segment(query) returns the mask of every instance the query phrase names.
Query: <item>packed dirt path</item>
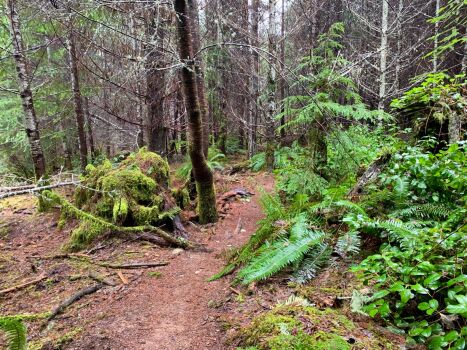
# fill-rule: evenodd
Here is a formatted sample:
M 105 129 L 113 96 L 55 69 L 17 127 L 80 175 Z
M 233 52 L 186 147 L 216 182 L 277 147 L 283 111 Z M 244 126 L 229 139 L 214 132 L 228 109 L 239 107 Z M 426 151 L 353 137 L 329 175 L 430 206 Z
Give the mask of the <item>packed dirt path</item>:
M 212 306 L 227 298 L 232 292 L 230 288 L 230 277 L 212 282 L 205 281 L 221 269 L 225 262 L 220 255 L 226 248 L 239 246 L 246 241 L 256 228 L 256 223 L 264 216 L 258 202 L 259 197 L 258 188 L 264 188 L 267 192 L 273 189 L 273 179 L 271 175 L 260 174 L 252 178 L 245 176 L 229 185 L 230 189 L 238 187 L 242 187 L 256 194 L 247 201 L 236 201 L 226 216 L 211 228 L 203 229 L 187 226 L 192 238 L 205 243 L 209 252 L 184 251 L 180 252 L 171 250 L 172 258 L 168 267 L 164 269 L 160 278 L 144 279 L 121 298 L 105 302 L 99 308 L 100 313 L 113 316 L 92 322 L 91 329 L 79 340 L 71 344 L 67 349 L 115 349 L 154 350 L 229 349 L 224 343 L 225 337 L 218 319 L 223 312 Z M 243 229 L 235 236 L 233 235 L 237 227 L 240 218 Z

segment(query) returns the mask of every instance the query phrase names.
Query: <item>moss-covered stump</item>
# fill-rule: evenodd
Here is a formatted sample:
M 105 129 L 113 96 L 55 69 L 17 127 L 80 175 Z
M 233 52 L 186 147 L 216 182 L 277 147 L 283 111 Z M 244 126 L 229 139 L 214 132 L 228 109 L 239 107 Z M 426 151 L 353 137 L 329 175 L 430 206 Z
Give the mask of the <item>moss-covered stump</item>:
M 368 331 L 361 329 L 345 316 L 332 309 L 320 310 L 297 301 L 286 305 L 280 305 L 272 310 L 253 319 L 250 325 L 240 331 L 238 335 L 243 349 L 278 350 L 359 350 L 370 349 L 374 350 L 395 349 L 390 341 L 372 334 Z
M 108 223 L 118 227 L 152 227 L 171 224 L 173 219 L 181 211 L 176 202 L 184 202 L 180 197 L 174 198 L 174 192 L 170 189 L 169 166 L 165 160 L 155 153 L 150 152 L 143 148 L 135 154 L 131 154 L 123 161 L 117 165 L 112 165 L 110 161 L 106 160 L 99 166 L 88 165 L 85 172 L 81 179 L 81 184 L 75 191 L 74 199 L 76 207 L 79 211 L 73 210 L 62 201 L 62 213 L 61 222 L 69 212 L 80 220 L 80 226 L 73 231 L 71 241 L 67 248 L 71 250 L 78 250 L 109 229 Z M 80 213 L 87 213 L 88 215 L 75 215 Z

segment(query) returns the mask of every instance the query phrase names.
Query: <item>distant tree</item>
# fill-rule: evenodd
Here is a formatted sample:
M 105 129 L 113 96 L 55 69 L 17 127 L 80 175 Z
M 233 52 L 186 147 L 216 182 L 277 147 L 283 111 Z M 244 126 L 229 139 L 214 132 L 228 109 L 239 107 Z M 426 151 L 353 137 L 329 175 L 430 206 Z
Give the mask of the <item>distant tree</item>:
M 32 158 L 34 166 L 35 176 L 37 180 L 43 177 L 46 173 L 45 159 L 41 143 L 40 135 L 33 97 L 30 84 L 31 80 L 29 72 L 28 62 L 25 53 L 25 49 L 21 29 L 20 21 L 15 0 L 7 0 L 7 13 L 10 24 L 10 30 L 13 48 L 13 55 L 16 65 L 16 69 L 20 88 L 19 92 L 22 102 L 24 114 L 24 125 L 30 146 Z

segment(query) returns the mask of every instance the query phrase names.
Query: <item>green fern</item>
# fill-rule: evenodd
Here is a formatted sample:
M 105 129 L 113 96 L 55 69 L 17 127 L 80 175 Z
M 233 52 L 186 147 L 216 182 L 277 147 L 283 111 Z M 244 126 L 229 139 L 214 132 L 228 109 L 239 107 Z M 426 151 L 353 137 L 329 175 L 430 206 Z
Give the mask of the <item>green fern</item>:
M 237 279 L 241 280 L 243 284 L 248 284 L 252 282 L 267 278 L 278 272 L 291 263 L 296 263 L 302 260 L 304 256 L 311 247 L 321 242 L 325 234 L 321 231 L 313 231 L 308 229 L 308 223 L 304 214 L 297 218 L 295 223 L 290 230 L 290 239 L 284 238 L 277 240 L 273 243 L 264 245 L 258 250 L 259 255 L 253 259 L 249 264 L 238 273 Z
M 361 240 L 360 235 L 356 232 L 350 231 L 339 237 L 334 248 L 334 252 L 336 252 L 340 257 L 345 258 L 358 254 L 360 252 Z
M 324 266 L 328 264 L 332 251 L 329 245 L 325 243 L 321 243 L 312 249 L 307 254 L 296 270 L 291 278 L 292 281 L 301 284 L 303 284 L 312 279 L 315 278 L 318 273 Z
M 436 204 L 429 203 L 425 204 L 413 205 L 410 207 L 394 211 L 391 215 L 391 217 L 396 218 L 402 218 L 406 219 L 409 218 L 432 219 L 443 219 L 448 217 L 451 213 L 452 209 L 446 206 L 441 204 Z
M 4 316 L 0 316 L 0 329 L 5 333 L 8 346 L 7 350 L 27 350 L 27 331 L 25 326 L 20 319 L 14 317 Z

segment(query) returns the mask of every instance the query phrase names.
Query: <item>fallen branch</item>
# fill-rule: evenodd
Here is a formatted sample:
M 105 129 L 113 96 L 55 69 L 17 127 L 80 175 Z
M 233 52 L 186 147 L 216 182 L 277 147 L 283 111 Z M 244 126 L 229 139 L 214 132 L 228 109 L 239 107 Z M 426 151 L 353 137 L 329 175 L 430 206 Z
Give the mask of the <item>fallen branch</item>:
M 92 294 L 96 292 L 104 286 L 104 284 L 100 283 L 93 286 L 88 287 L 79 291 L 75 294 L 63 302 L 54 309 L 51 314 L 46 320 L 50 321 L 60 314 L 68 307 L 85 296 L 88 295 Z
M 94 263 L 97 265 L 108 268 L 115 269 L 135 269 L 148 268 L 166 266 L 170 263 L 166 262 L 158 262 L 156 263 L 139 263 L 119 264 L 98 263 Z
M 51 185 L 36 187 L 29 188 L 21 190 L 2 193 L 0 195 L 0 199 L 2 199 L 14 196 L 26 194 L 30 194 L 52 189 L 71 185 L 77 185 L 81 182 L 79 181 L 73 181 L 69 182 L 64 182 Z
M 39 277 L 35 279 L 28 282 L 23 283 L 0 291 L 0 295 L 8 294 L 8 293 L 16 291 L 24 288 L 34 284 L 38 283 L 47 278 L 47 275 L 44 274 Z
M 157 267 L 166 266 L 170 263 L 166 262 L 149 262 L 137 263 L 119 264 L 115 264 L 103 262 L 95 261 L 91 260 L 89 256 L 82 254 L 57 254 L 59 255 L 45 256 L 30 256 L 27 258 L 34 259 L 44 260 L 65 259 L 72 259 L 79 260 L 83 262 L 107 268 L 116 269 L 135 269 Z

